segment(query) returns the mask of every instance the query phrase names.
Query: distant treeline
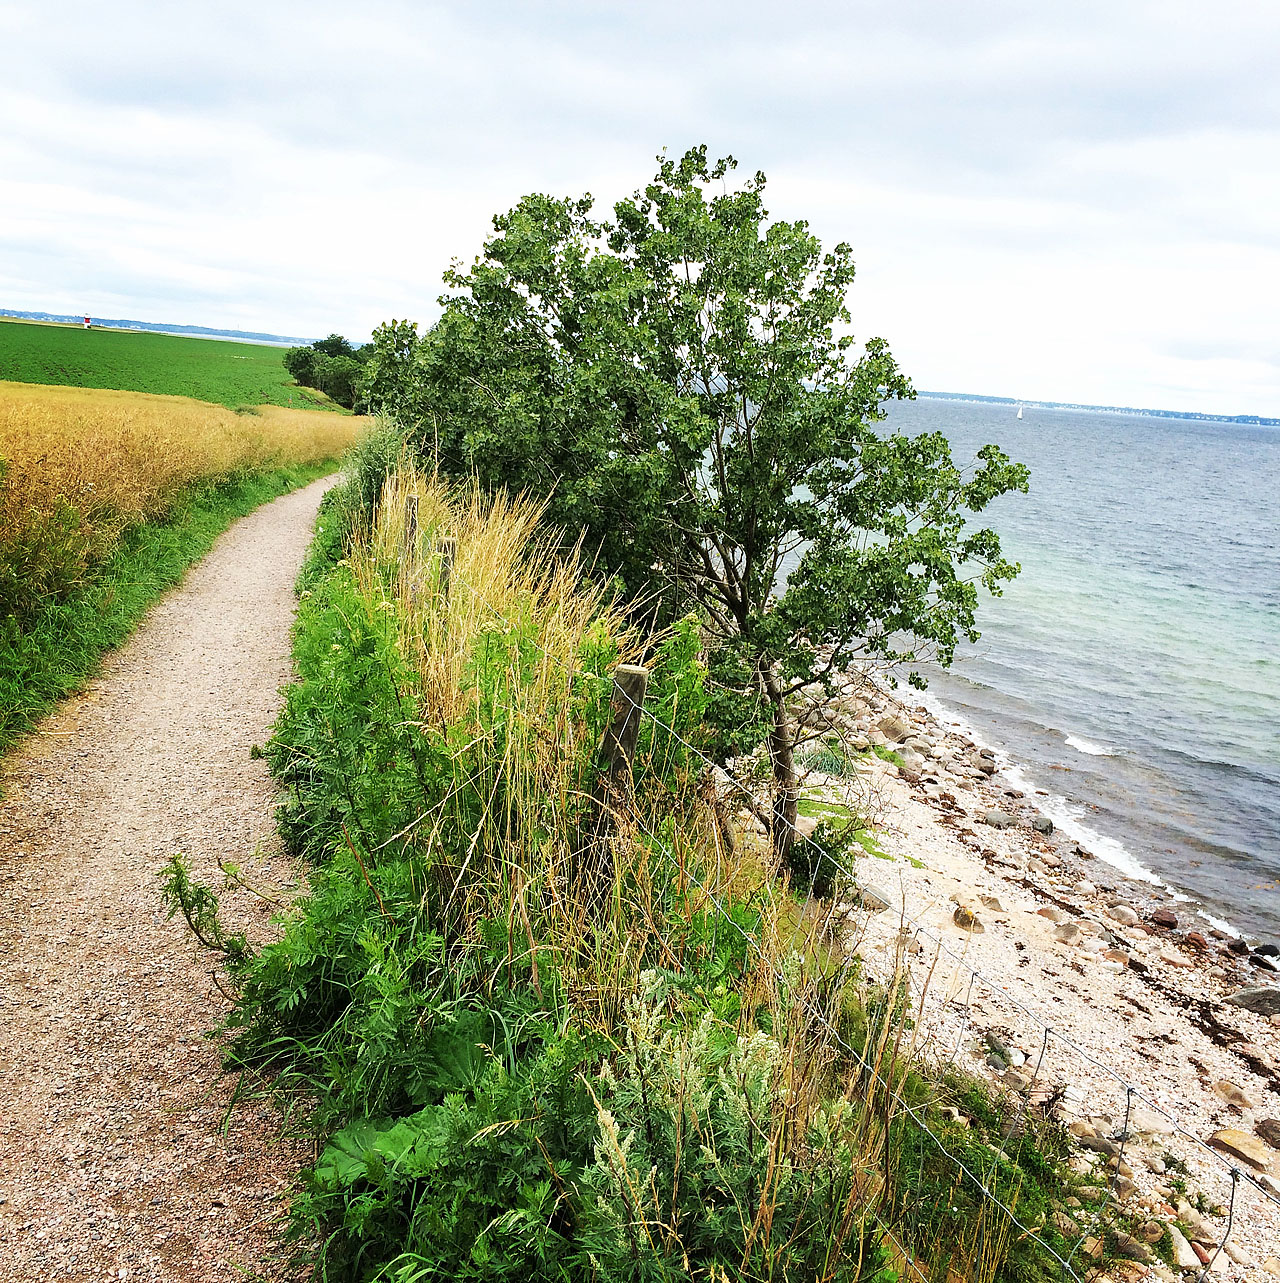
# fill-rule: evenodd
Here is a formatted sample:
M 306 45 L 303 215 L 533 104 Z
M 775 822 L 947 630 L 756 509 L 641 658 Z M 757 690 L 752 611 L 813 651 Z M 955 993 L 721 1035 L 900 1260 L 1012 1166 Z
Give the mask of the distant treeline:
M 1280 418 L 1271 418 L 1254 415 L 1228 415 L 1131 407 L 1045 401 L 1023 401 L 1010 397 L 927 391 L 921 391 L 917 395 L 923 398 L 965 401 L 988 404 L 1022 405 L 1043 408 L 1122 414 L 1141 416 L 1265 426 L 1280 426 Z
M 284 367 L 298 384 L 322 391 L 338 404 L 350 409 L 360 408 L 364 401 L 363 386 L 367 364 L 374 351 L 373 344 L 355 346 L 339 334 L 332 334 L 307 346 L 291 347 L 283 356 Z

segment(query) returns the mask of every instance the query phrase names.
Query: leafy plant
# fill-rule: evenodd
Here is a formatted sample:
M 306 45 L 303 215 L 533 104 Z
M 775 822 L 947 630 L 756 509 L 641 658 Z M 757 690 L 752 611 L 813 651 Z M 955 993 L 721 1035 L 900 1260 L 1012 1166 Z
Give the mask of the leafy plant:
M 219 898 L 208 886 L 192 880 L 181 854 L 175 852 L 161 873 L 163 881 L 162 900 L 171 919 L 180 912 L 191 931 L 204 946 L 225 955 L 232 964 L 243 963 L 251 954 L 244 934 L 226 932 L 219 919 Z

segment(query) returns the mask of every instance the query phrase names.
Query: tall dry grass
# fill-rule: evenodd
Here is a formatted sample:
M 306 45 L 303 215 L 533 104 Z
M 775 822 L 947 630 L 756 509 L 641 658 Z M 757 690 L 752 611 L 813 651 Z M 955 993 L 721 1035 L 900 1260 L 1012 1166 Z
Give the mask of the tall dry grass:
M 245 414 L 181 397 L 0 382 L 0 614 L 28 615 L 44 601 L 65 596 L 110 556 L 124 530 L 163 517 L 182 493 L 194 485 L 239 473 L 336 458 L 349 447 L 363 421 L 354 418 L 267 406 Z
M 801 907 L 774 875 L 766 845 L 726 844 L 700 761 L 672 762 L 679 745 L 646 721 L 637 757 L 635 788 L 585 858 L 609 848 L 605 892 L 585 891 L 582 873 L 584 823 L 600 799 L 587 782 L 602 724 L 583 717 L 582 681 L 606 683 L 613 665 L 656 655 L 541 527 L 542 508 L 526 500 L 451 489 L 403 464 L 387 480 L 372 529 L 354 541 L 347 558 L 370 619 L 382 619 L 413 676 L 413 718 L 453 743 L 453 778 L 413 828 L 392 843 L 416 846 L 437 881 L 422 892 L 453 939 L 478 938 L 484 923 L 505 918 L 511 965 L 532 965 L 534 985 L 554 985 L 576 1021 L 636 1051 L 639 1073 L 690 1117 L 689 1149 L 717 1143 L 685 1077 L 663 1081 L 665 1060 L 688 1061 L 690 1034 L 660 1029 L 629 1035 L 650 971 L 702 975 L 710 971 L 720 939 L 745 929 L 750 936 L 735 982 L 740 997 L 735 1032 L 745 1045 L 759 1043 L 760 1012 L 768 1012 L 771 1107 L 755 1119 L 764 1173 L 819 1167 L 838 1153 L 845 1193 L 841 1212 L 825 1229 L 841 1277 L 878 1242 L 893 1260 L 895 1240 L 881 1218 L 897 1219 L 911 1181 L 890 1138 L 902 1130 L 901 1097 L 927 1091 L 918 1077 L 908 1086 L 915 1049 L 900 995 L 901 969 L 886 988 L 870 992 L 848 953 L 830 904 Z M 960 1238 L 923 1249 L 937 1271 L 959 1280 L 989 1280 L 1005 1255 L 1009 1225 L 984 1209 Z M 680 1242 L 681 1218 L 641 1170 L 631 1213 L 656 1238 Z M 767 1180 L 742 1213 L 748 1241 L 769 1234 L 783 1195 Z M 615 1166 L 620 1190 L 630 1177 L 620 1141 Z M 601 1106 L 602 1145 L 607 1152 L 612 1116 Z M 816 1156 L 812 1147 L 821 1136 L 829 1152 Z

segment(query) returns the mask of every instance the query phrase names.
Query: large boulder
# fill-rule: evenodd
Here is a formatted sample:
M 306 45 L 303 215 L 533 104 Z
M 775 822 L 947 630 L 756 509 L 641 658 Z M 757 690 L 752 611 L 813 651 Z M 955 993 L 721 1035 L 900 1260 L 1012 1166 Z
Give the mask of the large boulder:
M 877 728 L 890 743 L 899 743 L 907 739 L 912 732 L 912 726 L 901 717 L 895 714 L 888 714 L 879 720 Z
M 1238 1159 L 1259 1171 L 1268 1171 L 1275 1155 L 1264 1142 L 1248 1133 L 1236 1128 L 1226 1128 L 1213 1133 L 1208 1139 L 1209 1145 Z
M 1224 1001 L 1263 1016 L 1272 1016 L 1280 1013 L 1280 987 L 1266 986 L 1241 989 L 1226 997 Z

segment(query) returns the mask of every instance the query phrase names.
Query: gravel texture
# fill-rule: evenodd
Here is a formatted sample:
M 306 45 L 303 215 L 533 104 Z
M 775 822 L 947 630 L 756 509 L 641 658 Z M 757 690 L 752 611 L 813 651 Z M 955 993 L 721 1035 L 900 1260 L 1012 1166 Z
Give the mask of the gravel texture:
M 277 1248 L 283 1196 L 308 1153 L 284 1135 L 276 1109 L 260 1099 L 232 1102 L 235 1082 L 222 1074 L 220 1044 L 203 1036 L 228 1009 L 208 956 L 161 909 L 159 872 L 171 852 L 184 851 L 196 877 L 220 887 L 219 860 L 235 860 L 257 886 L 288 895 L 297 875 L 279 850 L 273 824 L 274 791 L 265 763 L 249 755 L 268 736 L 289 672 L 293 587 L 327 479 L 275 501 L 234 525 L 180 587 L 166 597 L 84 693 L 61 706 L 3 763 L 0 811 L 0 1280 L 237 1280 L 288 1277 Z M 260 939 L 268 929 L 269 908 L 245 891 L 222 895 L 227 924 Z

